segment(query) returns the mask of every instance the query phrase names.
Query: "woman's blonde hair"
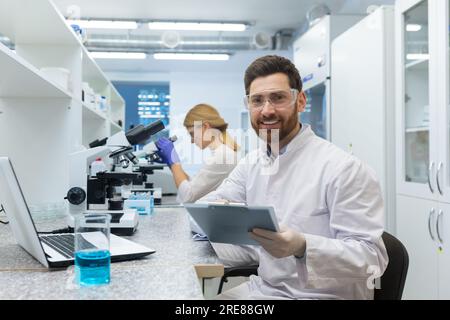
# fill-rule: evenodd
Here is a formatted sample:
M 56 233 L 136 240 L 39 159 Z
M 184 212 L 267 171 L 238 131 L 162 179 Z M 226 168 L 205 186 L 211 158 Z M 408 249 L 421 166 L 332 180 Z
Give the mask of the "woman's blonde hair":
M 220 131 L 222 135 L 222 142 L 235 151 L 235 152 L 239 150 L 239 146 L 231 136 L 227 132 L 228 125 L 215 108 L 210 105 L 206 104 L 198 104 L 189 110 L 187 114 L 183 123 L 185 127 L 193 127 L 196 121 L 208 122 L 212 126 L 210 127 Z

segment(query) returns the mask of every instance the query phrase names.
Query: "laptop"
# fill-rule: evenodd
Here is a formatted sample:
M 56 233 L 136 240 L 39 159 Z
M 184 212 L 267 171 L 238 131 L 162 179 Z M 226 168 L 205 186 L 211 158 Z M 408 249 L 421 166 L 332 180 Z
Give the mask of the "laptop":
M 50 234 L 39 234 L 37 231 L 21 188 L 11 162 L 8 157 L 0 157 L 0 207 L 2 205 L 7 216 L 14 236 L 18 244 L 47 268 L 65 267 L 74 263 L 74 233 Z M 156 252 L 154 250 L 110 233 L 110 246 L 111 262 L 130 260 L 140 258 Z

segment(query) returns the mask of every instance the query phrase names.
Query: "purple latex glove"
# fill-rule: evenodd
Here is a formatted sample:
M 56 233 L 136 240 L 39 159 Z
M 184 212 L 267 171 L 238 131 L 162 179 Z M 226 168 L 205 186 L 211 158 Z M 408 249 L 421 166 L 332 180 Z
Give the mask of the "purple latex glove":
M 166 163 L 170 168 L 173 164 L 177 163 L 181 163 L 178 155 L 174 147 L 173 142 L 168 139 L 164 137 L 161 137 L 155 144 L 158 149 L 157 153 L 164 163 Z

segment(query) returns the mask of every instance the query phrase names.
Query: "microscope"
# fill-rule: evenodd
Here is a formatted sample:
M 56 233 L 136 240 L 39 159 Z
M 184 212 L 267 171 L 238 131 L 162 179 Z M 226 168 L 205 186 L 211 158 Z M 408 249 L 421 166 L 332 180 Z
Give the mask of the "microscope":
M 111 215 L 111 232 L 118 235 L 132 235 L 136 230 L 139 222 L 136 210 L 124 208 L 124 188 L 131 189 L 132 182 L 139 178 L 140 173 L 132 171 L 133 165 L 139 165 L 139 160 L 134 151 L 133 146 L 144 143 L 152 136 L 165 128 L 163 121 L 159 120 L 146 126 L 140 125 L 126 132 L 122 131 L 108 138 L 92 142 L 89 149 L 70 154 L 69 188 L 66 198 L 69 203 L 69 210 L 68 221 L 69 227 L 73 227 L 75 215 L 87 213 L 107 213 Z M 95 176 L 91 176 L 90 167 L 97 158 L 102 158 L 107 168 L 105 172 L 98 172 Z M 120 188 L 121 193 L 117 192 Z
M 131 192 L 136 194 L 137 193 L 145 193 L 150 192 L 153 196 L 155 205 L 162 205 L 162 188 L 156 186 L 148 180 L 149 176 L 153 174 L 155 170 L 162 170 L 168 165 L 160 164 L 161 160 L 157 153 L 158 149 L 153 141 L 143 147 L 144 148 L 135 152 L 135 156 L 141 160 L 138 164 L 133 166 L 133 172 L 139 173 L 138 178 L 134 179 Z M 177 140 L 177 136 L 173 136 L 168 139 L 174 142 Z

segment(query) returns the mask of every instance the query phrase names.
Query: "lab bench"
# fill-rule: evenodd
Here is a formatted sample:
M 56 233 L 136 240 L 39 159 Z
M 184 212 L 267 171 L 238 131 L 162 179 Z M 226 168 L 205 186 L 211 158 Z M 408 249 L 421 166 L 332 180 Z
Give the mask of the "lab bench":
M 95 287 L 80 287 L 74 282 L 75 274 L 73 265 L 67 268 L 52 270 L 44 267 L 16 243 L 9 226 L 0 224 L 0 299 L 161 299 L 204 299 L 199 278 L 208 278 L 223 276 L 223 268 L 212 247 L 208 241 L 193 241 L 189 227 L 188 214 L 184 207 L 174 206 L 162 207 L 155 207 L 155 213 L 151 216 L 140 216 L 137 231 L 131 236 L 126 238 L 156 250 L 156 252 L 142 259 L 111 263 L 111 284 Z M 44 232 L 66 227 L 64 216 L 42 216 L 33 218 L 38 232 Z

